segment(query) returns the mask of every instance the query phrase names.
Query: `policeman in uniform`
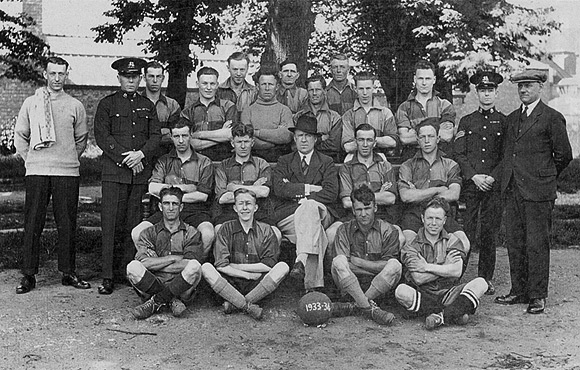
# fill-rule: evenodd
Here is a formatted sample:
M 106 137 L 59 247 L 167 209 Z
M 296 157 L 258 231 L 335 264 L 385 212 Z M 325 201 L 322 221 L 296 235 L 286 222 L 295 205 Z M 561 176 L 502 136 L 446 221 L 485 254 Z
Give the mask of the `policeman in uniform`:
M 147 184 L 153 167 L 152 158 L 159 146 L 161 135 L 155 105 L 147 98 L 137 93 L 143 69 L 147 63 L 141 58 L 122 58 L 114 62 L 111 66 L 118 71 L 120 90 L 104 98 L 100 101 L 95 114 L 94 129 L 97 145 L 103 150 L 102 161 L 102 209 L 101 213 L 102 239 L 102 273 L 103 283 L 98 290 L 99 294 L 111 294 L 114 288 L 113 281 L 113 271 L 117 272 L 119 278 L 124 276 L 123 270 L 134 254 L 134 249 L 128 232 L 140 222 L 140 206 L 142 197 L 147 190 Z M 122 248 L 115 253 L 115 240 L 119 240 Z
M 479 247 L 479 253 L 478 276 L 484 278 L 489 285 L 486 294 L 491 295 L 495 293 L 495 289 L 491 281 L 494 273 L 496 256 L 494 238 L 500 226 L 502 213 L 499 180 L 499 164 L 501 160 L 503 151 L 503 141 L 505 130 L 505 115 L 495 109 L 498 85 L 503 81 L 503 77 L 497 73 L 489 71 L 481 71 L 471 76 L 470 82 L 475 85 L 479 104 L 478 110 L 464 117 L 460 121 L 457 134 L 454 143 L 454 159 L 459 163 L 464 181 L 464 186 L 462 190 L 462 197 L 466 204 L 466 211 L 465 230 L 471 243 Z M 478 223 L 480 223 L 480 233 L 476 236 Z

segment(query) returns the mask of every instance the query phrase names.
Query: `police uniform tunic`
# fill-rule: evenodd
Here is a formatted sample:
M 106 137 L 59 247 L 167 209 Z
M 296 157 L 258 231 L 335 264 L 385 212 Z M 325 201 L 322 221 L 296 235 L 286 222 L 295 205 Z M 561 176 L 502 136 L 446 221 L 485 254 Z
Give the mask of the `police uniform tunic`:
M 103 235 L 103 278 L 111 280 L 113 273 L 113 259 L 118 270 L 122 268 L 132 259 L 133 249 L 127 241 L 123 256 L 113 257 L 116 224 L 116 220 L 124 221 L 123 231 L 128 232 L 139 223 L 141 198 L 147 189 L 147 184 L 153 167 L 152 158 L 159 146 L 161 137 L 160 128 L 154 104 L 148 99 L 136 93 L 128 93 L 119 91 L 102 99 L 97 108 L 94 127 L 97 145 L 104 151 L 101 158 L 102 168 L 102 212 L 101 216 Z M 134 176 L 132 169 L 121 162 L 125 157 L 122 153 L 141 150 L 146 157 L 142 161 L 145 170 Z
M 454 156 L 461 168 L 464 184 L 462 191 L 462 197 L 466 204 L 466 215 L 465 230 L 472 243 L 479 246 L 480 254 L 478 272 L 480 277 L 491 280 L 494 274 L 495 262 L 495 251 L 494 236 L 499 229 L 501 221 L 501 211 L 499 166 L 502 156 L 505 131 L 505 116 L 494 108 L 485 111 L 481 106 L 478 110 L 464 117 L 460 121 L 454 145 Z M 491 175 L 495 180 L 491 191 L 480 191 L 471 178 L 477 174 Z M 476 236 L 477 222 L 481 221 L 480 238 Z

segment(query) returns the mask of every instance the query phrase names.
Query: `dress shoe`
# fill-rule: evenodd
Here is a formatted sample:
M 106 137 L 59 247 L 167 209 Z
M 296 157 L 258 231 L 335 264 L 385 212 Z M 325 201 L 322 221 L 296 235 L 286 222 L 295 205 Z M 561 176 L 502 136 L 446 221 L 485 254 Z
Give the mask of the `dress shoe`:
M 488 284 L 488 288 L 486 292 L 485 291 L 485 295 L 494 295 L 496 291 L 495 287 L 491 281 L 490 280 L 486 280 L 487 284 Z
M 35 276 L 33 275 L 24 275 L 21 279 L 19 284 L 16 288 L 16 294 L 22 294 L 30 292 L 31 290 L 35 288 L 36 283 Z
M 73 286 L 74 288 L 81 289 L 88 289 L 92 286 L 89 283 L 79 278 L 74 274 L 64 274 L 62 278 L 62 285 L 69 286 Z
M 527 312 L 531 314 L 539 314 L 543 312 L 544 312 L 545 306 L 545 299 L 543 298 L 533 298 L 535 299 L 531 299 L 529 305 L 527 309 Z
M 289 278 L 294 282 L 301 285 L 303 283 L 305 275 L 305 268 L 303 263 L 299 261 L 297 262 L 296 262 L 289 274 Z
M 510 294 L 505 295 L 503 296 L 499 296 L 495 298 L 495 303 L 501 304 L 504 305 L 512 305 L 517 304 L 528 303 L 529 301 L 528 297 L 527 297 L 523 295 L 514 295 L 510 293 Z
M 103 280 L 102 284 L 98 289 L 98 293 L 102 295 L 111 295 L 114 289 L 114 285 L 112 279 L 106 279 L 108 278 L 104 279 Z

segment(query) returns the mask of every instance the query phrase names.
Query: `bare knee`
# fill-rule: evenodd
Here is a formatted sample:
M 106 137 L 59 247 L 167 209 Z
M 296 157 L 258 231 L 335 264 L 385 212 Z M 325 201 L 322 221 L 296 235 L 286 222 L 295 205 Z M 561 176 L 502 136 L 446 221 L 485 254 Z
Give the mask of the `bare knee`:
M 191 280 L 195 279 L 195 277 L 200 275 L 201 273 L 201 267 L 200 263 L 196 260 L 190 260 L 185 267 L 182 272 L 182 275 L 185 280 L 189 282 Z
M 211 285 L 215 284 L 221 275 L 219 273 L 211 263 L 205 262 L 201 267 L 202 272 L 203 276 L 208 282 Z
M 137 283 L 138 282 L 142 279 L 145 274 L 147 270 L 143 264 L 140 261 L 134 260 L 127 265 L 126 270 L 127 276 L 129 280 L 133 283 Z
M 136 245 L 143 230 L 147 229 L 149 227 L 153 224 L 147 221 L 143 221 L 136 226 L 131 230 L 131 237 L 134 244 Z
M 392 258 L 387 261 L 387 263 L 381 272 L 381 274 L 383 274 L 387 276 L 388 277 L 396 278 L 397 280 L 400 279 L 402 272 L 402 264 L 396 259 Z
M 415 290 L 409 286 L 405 284 L 400 284 L 395 290 L 395 297 L 399 303 L 405 307 L 406 308 L 408 308 L 412 306 L 413 300 L 415 294 Z
M 270 271 L 269 273 L 273 280 L 277 282 L 281 281 L 289 272 L 289 266 L 284 262 L 278 262 Z

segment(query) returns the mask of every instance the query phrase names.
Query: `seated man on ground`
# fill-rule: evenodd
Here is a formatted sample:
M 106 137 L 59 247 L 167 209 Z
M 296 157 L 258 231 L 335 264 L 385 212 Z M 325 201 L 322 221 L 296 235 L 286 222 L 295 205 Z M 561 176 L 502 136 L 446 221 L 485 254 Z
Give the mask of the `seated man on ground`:
M 462 273 L 463 261 L 466 257 L 467 251 L 457 237 L 447 233 L 443 227 L 450 207 L 445 199 L 437 197 L 431 200 L 426 206 L 421 217 L 424 225 L 419 230 L 415 239 L 405 245 L 401 252 L 401 259 L 407 270 L 405 277 L 408 284 L 401 284 L 396 288 L 395 295 L 399 303 L 407 310 L 418 315 L 427 315 L 425 325 L 427 329 L 431 330 L 446 323 L 467 324 L 470 315 L 474 314 L 479 304 L 479 298 L 489 289 L 485 279 L 478 277 L 465 284 L 459 284 L 459 280 Z
M 279 102 L 276 98 L 276 94 L 279 76 L 274 67 L 266 65 L 261 67 L 259 71 L 254 75 L 258 91 L 258 99 L 242 112 L 241 117 L 241 122 L 245 124 L 252 124 L 254 128 L 254 136 L 255 144 L 253 149 L 254 155 L 261 157 L 270 162 L 276 162 L 280 156 L 291 152 L 292 133 L 287 129 L 293 125 L 291 109 Z
M 343 293 L 347 293 L 354 299 L 356 303 L 334 303 L 332 311 L 334 316 L 342 316 L 360 312 L 374 321 L 382 325 L 390 325 L 394 318 L 393 314 L 380 309 L 374 300 L 384 295 L 396 286 L 401 276 L 401 264 L 398 260 L 400 250 L 399 231 L 391 224 L 375 217 L 377 206 L 375 199 L 375 193 L 364 184 L 351 193 L 352 210 L 355 218 L 341 225 L 337 232 L 335 242 L 336 255 L 332 263 L 332 275 L 335 283 Z M 358 279 L 366 283 L 368 288 L 364 293 Z
M 228 158 L 231 154 L 231 148 L 229 142 L 231 138 L 231 125 L 237 122 L 237 109 L 235 103 L 226 99 L 220 99 L 216 96 L 218 91 L 218 72 L 214 68 L 208 67 L 202 67 L 197 73 L 199 93 L 199 98 L 181 112 L 181 116 L 189 121 L 192 134 L 191 144 L 194 150 L 208 157 L 213 160 L 218 161 Z
M 206 263 L 202 266 L 203 276 L 215 292 L 225 299 L 223 306 L 226 314 L 232 313 L 236 309 L 242 310 L 256 320 L 260 320 L 262 316 L 262 308 L 255 304 L 273 292 L 288 273 L 289 267 L 285 262 L 278 262 L 279 251 L 279 243 L 270 226 L 254 219 L 255 213 L 258 209 L 256 194 L 248 189 L 241 188 L 234 191 L 234 209 L 238 216 L 237 220 L 231 220 L 224 223 L 217 233 L 216 241 L 214 249 L 215 264 Z
M 420 148 L 413 157 L 404 162 L 399 169 L 399 179 L 398 186 L 400 197 L 405 206 L 402 217 L 401 226 L 407 242 L 413 240 L 422 225 L 421 216 L 421 204 L 435 197 L 440 197 L 449 202 L 455 202 L 459 199 L 461 188 L 461 178 L 459 165 L 451 159 L 443 156 L 438 147 L 439 118 L 432 117 L 424 120 L 417 126 L 418 139 Z M 467 254 L 469 253 L 470 243 L 464 231 L 450 213 L 446 218 L 445 231 L 452 233 L 460 239 Z
M 156 164 L 149 182 L 149 193 L 158 197 L 162 189 L 170 187 L 179 187 L 184 193 L 183 200 L 184 206 L 180 216 L 184 222 L 195 227 L 200 231 L 204 250 L 204 257 L 209 253 L 215 235 L 213 226 L 211 222 L 210 203 L 208 198 L 212 192 L 214 178 L 213 173 L 213 166 L 211 160 L 207 157 L 197 153 L 191 148 L 191 138 L 187 119 L 180 118 L 171 129 L 171 134 L 175 149 L 160 158 Z M 161 212 L 157 212 L 136 226 L 131 232 L 131 237 L 136 245 L 142 231 L 147 228 L 159 222 L 162 218 Z
M 315 146 L 318 151 L 331 157 L 337 163 L 342 162 L 343 155 L 341 146 L 342 128 L 342 123 L 341 116 L 336 112 L 330 109 L 326 97 L 326 83 L 323 77 L 319 75 L 315 75 L 308 78 L 305 83 L 307 88 L 308 98 L 300 110 L 294 116 L 294 123 L 301 115 L 308 114 L 315 116 L 317 121 L 317 130 L 321 135 Z
M 338 182 L 337 169 L 330 157 L 318 152 L 315 148 L 315 143 L 319 136 L 316 119 L 309 115 L 304 115 L 298 118 L 296 126 L 291 128 L 298 151 L 280 157 L 273 172 L 273 188 L 275 196 L 274 219 L 283 235 L 296 245 L 297 258 L 291 274 L 293 279 L 302 283 L 307 291 L 318 290 L 324 288 L 323 269 L 323 261 L 330 240 L 334 240 L 334 235 L 327 235 L 325 231 L 332 223 L 333 217 L 337 217 L 337 212 L 333 207 L 338 194 Z
M 232 137 L 231 144 L 234 149 L 234 155 L 220 163 L 215 170 L 215 191 L 217 203 L 220 205 L 218 214 L 214 221 L 216 234 L 224 222 L 239 218 L 233 207 L 235 190 L 242 188 L 249 190 L 255 193 L 258 199 L 258 210 L 255 215 L 256 220 L 268 223 L 270 209 L 268 196 L 270 192 L 271 180 L 271 171 L 269 163 L 263 159 L 251 155 L 251 150 L 254 144 L 254 130 L 252 125 L 238 124 L 232 127 Z M 282 233 L 273 225 L 272 227 L 280 243 Z
M 162 220 L 142 232 L 136 245 L 137 252 L 134 260 L 127 265 L 127 277 L 140 296 L 145 302 L 130 311 L 136 319 L 145 319 L 157 312 L 163 307 L 169 305 L 174 316 L 180 316 L 186 309 L 184 302 L 189 302 L 201 278 L 201 262 L 205 260 L 200 233 L 193 227 L 185 224 L 180 218 L 180 213 L 183 208 L 183 193 L 177 186 L 161 189 L 159 208 L 162 214 Z

